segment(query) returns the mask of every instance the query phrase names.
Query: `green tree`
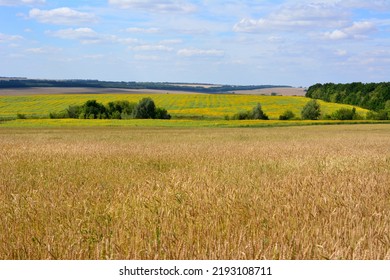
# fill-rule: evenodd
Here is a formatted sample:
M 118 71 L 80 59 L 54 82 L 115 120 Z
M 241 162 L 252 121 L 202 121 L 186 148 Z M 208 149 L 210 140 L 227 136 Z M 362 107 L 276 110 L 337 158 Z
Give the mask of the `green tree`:
M 332 114 L 331 118 L 337 120 L 351 120 L 358 119 L 358 115 L 356 111 L 356 108 L 351 109 L 345 108 L 340 108 L 340 109 L 336 111 Z
M 246 120 L 251 119 L 251 116 L 250 111 L 242 111 L 240 112 L 239 112 L 233 115 L 231 119 L 234 120 Z
M 295 114 L 290 110 L 286 110 L 283 114 L 279 116 L 279 120 L 290 120 L 295 118 Z
M 106 109 L 104 105 L 100 103 L 99 103 L 95 100 L 88 100 L 82 107 L 82 113 L 84 113 L 84 117 L 88 119 L 94 119 L 100 114 L 98 113 L 102 114 L 106 112 Z
M 80 106 L 76 105 L 74 106 L 70 105 L 66 110 L 69 118 L 78 118 L 81 112 L 82 108 Z
M 121 119 L 121 113 L 118 111 L 114 111 L 113 113 L 112 111 L 111 118 L 112 119 Z
M 305 105 L 301 113 L 302 119 L 317 120 L 318 120 L 321 114 L 320 106 L 318 102 L 314 99 L 312 99 Z
M 16 117 L 18 118 L 16 119 L 27 119 L 26 115 L 25 114 L 17 113 Z
M 373 111 L 369 111 L 366 116 L 366 119 L 371 120 L 390 120 L 390 111 L 382 110 L 381 110 L 377 112 Z
M 154 119 L 156 116 L 156 107 L 154 101 L 150 98 L 143 98 L 137 105 L 135 109 L 133 114 L 134 118 L 139 119 Z
M 171 119 L 171 115 L 169 114 L 168 113 L 166 109 L 162 108 L 158 108 L 160 107 L 156 108 L 156 112 L 155 117 L 157 119 Z
M 385 110 L 386 110 L 390 111 L 390 100 L 387 100 L 385 104 Z
M 107 109 L 107 114 L 109 118 L 114 119 L 129 119 L 131 116 L 134 110 L 137 105 L 136 103 L 130 103 L 130 102 L 126 100 L 123 100 L 119 101 L 109 102 L 106 107 Z
M 89 100 L 81 106 L 70 106 L 65 110 L 57 113 L 55 112 L 49 114 L 50 118 L 67 118 L 92 119 L 132 119 L 130 118 L 147 119 L 151 118 L 168 119 L 172 118 L 165 108 L 156 108 L 154 101 L 150 98 L 144 98 L 138 103 L 131 103 L 125 100 L 110 102 L 105 106 L 95 100 Z
M 256 103 L 258 104 L 252 109 L 251 115 L 251 119 L 256 119 L 269 120 L 269 118 L 263 111 L 260 103 Z
M 251 110 L 247 111 L 243 111 L 239 112 L 232 116 L 231 120 L 245 120 L 256 119 L 269 120 L 269 118 L 263 111 L 260 103 L 259 103 Z

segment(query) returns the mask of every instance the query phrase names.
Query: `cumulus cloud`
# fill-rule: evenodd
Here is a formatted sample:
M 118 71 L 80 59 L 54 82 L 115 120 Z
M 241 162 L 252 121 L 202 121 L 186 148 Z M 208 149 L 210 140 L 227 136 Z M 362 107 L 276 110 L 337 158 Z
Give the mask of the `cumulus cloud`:
M 101 54 L 87 54 L 89 55 L 84 55 L 83 57 L 84 59 L 93 60 L 97 60 L 101 59 L 105 57 L 105 55 Z
M 340 57 L 343 57 L 348 55 L 348 52 L 346 50 L 342 49 L 339 49 L 335 51 L 334 54 Z
M 123 44 L 128 45 L 134 44 L 139 42 L 139 39 L 133 38 L 119 38 L 116 36 L 107 36 L 105 37 L 109 37 L 110 40 L 116 42 Z
M 168 39 L 160 41 L 160 44 L 166 44 L 170 45 L 175 44 L 179 44 L 183 42 L 181 39 Z
M 348 7 L 358 9 L 378 10 L 390 9 L 390 2 L 387 0 L 377 0 L 373 1 L 361 0 L 345 0 L 343 1 L 339 0 L 340 4 L 346 6 L 344 7 Z
M 156 45 L 142 45 L 133 47 L 132 50 L 139 51 L 172 51 L 173 49 L 173 48 L 165 46 L 165 45 L 158 44 Z
M 124 31 L 131 33 L 157 33 L 161 30 L 158 28 L 143 28 L 135 27 L 131 27 L 129 28 L 128 28 Z
M 225 55 L 225 52 L 221 50 L 213 49 L 201 49 L 191 48 L 188 48 L 184 49 L 180 49 L 177 54 L 180 56 L 187 57 L 204 56 L 208 56 L 221 57 Z
M 92 29 L 90 28 L 80 28 L 72 29 L 74 28 L 70 28 L 68 29 L 64 29 L 52 32 L 52 31 L 46 32 L 49 34 L 55 37 L 57 37 L 63 39 L 75 40 L 79 40 L 83 43 L 97 43 L 102 41 L 102 36 L 100 35 Z
M 157 61 L 162 59 L 158 56 L 154 55 L 135 55 L 134 58 L 135 60 L 152 61 Z
M 43 48 L 30 48 L 25 50 L 27 51 L 25 52 L 36 54 L 40 54 L 45 53 L 45 49 Z
M 333 40 L 337 40 L 344 39 L 348 37 L 348 36 L 349 35 L 344 32 L 340 30 L 335 30 L 331 32 L 326 32 L 324 35 L 325 38 Z
M 46 33 L 51 36 L 63 39 L 70 40 L 79 40 L 83 44 L 109 43 L 117 43 L 121 44 L 128 45 L 139 43 L 139 40 L 135 38 L 123 38 L 113 35 L 105 34 L 101 34 L 90 28 L 86 27 L 80 28 L 73 28 L 63 29 L 55 31 L 47 31 Z
M 47 1 L 43 0 L 0 0 L 0 6 L 14 6 L 31 5 L 43 4 Z
M 0 43 L 7 43 L 16 41 L 24 39 L 23 38 L 23 37 L 19 35 L 9 35 L 1 33 L 0 34 Z
M 51 47 L 38 47 L 36 48 L 29 48 L 25 50 L 26 53 L 35 54 L 55 54 L 61 51 L 63 49 Z
M 328 32 L 324 33 L 324 38 L 327 39 L 332 40 L 353 39 L 362 39 L 367 38 L 369 34 L 376 31 L 376 26 L 371 22 L 367 21 L 363 21 L 361 22 L 355 22 L 350 26 L 342 29 L 338 29 L 331 32 Z
M 170 12 L 191 13 L 196 11 L 196 6 L 186 1 L 180 0 L 108 0 L 109 4 L 124 9 L 138 9 L 150 11 L 155 12 Z
M 233 30 L 236 32 L 260 32 L 266 30 L 283 30 L 287 31 L 292 30 L 296 31 L 302 28 L 309 28 L 327 26 L 339 26 L 345 22 L 346 13 L 342 10 L 337 10 L 335 5 L 324 3 L 299 3 L 301 4 L 287 5 L 283 5 L 276 11 L 260 19 L 244 18 L 234 25 Z
M 340 8 L 357 9 L 378 10 L 389 9 L 390 7 L 390 2 L 387 0 L 376 0 L 372 1 L 362 0 L 300 0 L 300 1 L 308 4 L 311 3 L 323 3 L 330 4 L 336 6 Z M 297 0 L 292 0 L 289 2 L 297 2 Z
M 273 43 L 279 43 L 284 42 L 284 39 L 280 36 L 272 36 L 268 37 L 267 41 Z
M 29 11 L 29 18 L 34 19 L 42 23 L 47 23 L 61 25 L 74 25 L 86 23 L 96 22 L 97 20 L 93 14 L 82 12 L 77 11 L 73 9 L 66 7 L 59 8 L 50 10 L 42 10 L 35 8 Z

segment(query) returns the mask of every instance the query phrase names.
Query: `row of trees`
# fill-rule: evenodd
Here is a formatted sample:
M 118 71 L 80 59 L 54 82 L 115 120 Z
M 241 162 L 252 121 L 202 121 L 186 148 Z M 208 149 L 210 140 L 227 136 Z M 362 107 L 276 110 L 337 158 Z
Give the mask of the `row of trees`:
M 320 99 L 328 102 L 349 104 L 361 107 L 378 112 L 385 109 L 390 106 L 390 83 L 368 83 L 366 84 L 358 82 L 354 82 L 356 83 L 340 84 L 329 83 L 323 84 L 319 83 L 309 87 L 306 93 L 306 96 L 314 99 Z
M 49 114 L 50 118 L 68 118 L 91 119 L 169 119 L 171 118 L 166 109 L 157 107 L 151 98 L 144 98 L 138 102 L 140 103 L 132 103 L 126 100 L 111 102 L 109 102 L 106 106 L 94 100 L 89 100 L 82 105 L 69 106 L 67 109 L 61 112 Z
M 253 110 L 239 112 L 232 116 L 233 117 L 226 116 L 225 119 L 230 120 L 269 120 L 269 118 L 267 114 L 262 110 L 262 107 L 260 103 L 259 104 L 258 102 L 256 106 L 251 109 Z M 287 110 L 278 118 L 281 120 L 290 120 L 295 118 L 295 114 L 291 111 Z
M 69 106 L 66 110 L 59 112 L 49 114 L 50 118 L 68 118 L 91 119 L 170 119 L 171 116 L 166 109 L 157 107 L 151 98 L 144 98 L 137 103 L 132 103 L 126 100 L 111 102 L 105 105 L 94 100 L 89 100 L 82 105 Z M 290 120 L 294 119 L 313 120 L 323 119 L 334 120 L 357 120 L 365 118 L 356 112 L 356 108 L 342 108 L 330 114 L 322 114 L 320 105 L 314 98 L 304 106 L 301 112 L 301 116 L 297 117 L 291 110 L 286 110 L 283 114 L 279 116 L 279 120 Z M 268 115 L 263 111 L 260 102 L 252 110 L 240 112 L 230 117 L 226 115 L 225 119 L 240 120 L 269 120 Z M 380 112 L 371 111 L 366 115 L 366 119 L 379 120 L 390 120 L 390 102 L 387 102 L 385 109 L 378 111 Z M 17 118 L 26 118 L 26 115 L 18 114 Z
M 232 116 L 231 118 L 227 117 L 224 119 L 241 120 L 251 120 L 249 119 L 256 120 L 269 120 L 269 118 L 263 111 L 260 103 L 258 103 L 252 110 L 240 112 Z
M 333 120 L 359 120 L 364 119 L 364 116 L 360 115 L 355 108 L 349 109 L 351 108 L 341 108 L 331 114 L 327 114 L 323 115 L 321 112 L 320 106 L 317 101 L 314 99 L 307 103 L 303 109 L 301 114 L 303 119 L 309 119 L 314 120 L 318 119 Z M 365 118 L 368 120 L 390 120 L 390 102 L 386 102 L 386 108 L 377 112 L 373 111 L 368 112 Z
M 325 119 L 330 120 L 355 120 L 364 119 L 362 118 L 364 117 L 357 113 L 356 108 L 341 108 L 331 114 L 327 114 L 323 115 L 321 111 L 320 104 L 314 99 L 312 99 L 305 105 L 301 113 L 302 119 L 311 120 Z
M 341 108 L 329 115 L 330 114 L 322 115 L 320 104 L 314 99 L 312 99 L 304 106 L 302 110 L 300 119 L 307 120 L 316 120 L 320 119 L 335 120 L 356 120 L 363 119 L 363 116 L 357 113 L 356 108 L 348 109 L 350 108 Z M 262 109 L 261 104 L 258 103 L 252 110 L 244 112 L 240 112 L 236 114 L 232 118 L 226 117 L 224 119 L 241 120 L 257 119 L 266 120 L 270 120 L 266 113 Z M 290 110 L 286 110 L 283 114 L 279 116 L 279 120 L 289 120 L 298 119 L 294 113 Z M 369 119 L 390 119 L 390 113 L 387 118 L 379 118 L 377 113 L 373 112 L 366 117 Z
M 163 83 L 155 82 L 127 82 L 123 81 L 119 82 L 111 81 L 89 80 L 76 79 L 72 80 L 60 80 L 38 79 L 15 78 L 5 79 L 0 79 L 0 88 L 19 88 L 42 87 L 79 87 L 102 88 L 140 89 L 152 89 L 168 91 L 186 91 L 206 93 L 213 93 L 232 92 L 240 90 L 249 90 L 266 88 L 285 87 L 289 86 L 273 85 L 250 85 L 246 86 L 232 85 L 219 85 L 205 86 L 201 84 L 189 84 L 175 83 L 161 82 Z

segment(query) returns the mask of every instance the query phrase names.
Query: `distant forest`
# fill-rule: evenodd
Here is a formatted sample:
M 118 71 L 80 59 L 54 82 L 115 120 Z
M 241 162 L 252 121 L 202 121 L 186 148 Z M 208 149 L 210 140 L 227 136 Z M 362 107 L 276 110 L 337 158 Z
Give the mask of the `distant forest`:
M 309 87 L 306 94 L 306 97 L 323 100 L 329 102 L 349 104 L 376 111 L 378 111 L 390 108 L 390 82 L 376 83 L 366 83 L 354 82 L 356 83 L 340 84 L 329 83 L 323 84 L 319 84 L 319 83 Z
M 100 88 L 110 88 L 133 89 L 148 89 L 172 91 L 186 91 L 204 93 L 221 93 L 232 92 L 240 90 L 250 90 L 266 88 L 285 87 L 290 87 L 288 86 L 264 85 L 237 86 L 235 85 L 210 85 L 208 88 L 200 84 L 163 83 L 149 82 L 118 82 L 110 81 L 88 80 L 52 80 L 30 79 L 10 79 L 2 78 L 0 81 L 0 88 L 20 88 L 43 87 L 77 87 Z

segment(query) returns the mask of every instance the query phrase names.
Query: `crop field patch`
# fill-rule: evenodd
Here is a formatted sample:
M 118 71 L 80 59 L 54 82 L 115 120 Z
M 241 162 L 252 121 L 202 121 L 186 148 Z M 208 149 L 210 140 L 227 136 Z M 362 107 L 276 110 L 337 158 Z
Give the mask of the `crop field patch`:
M 390 259 L 390 185 L 390 124 L 357 125 L 254 128 L 231 128 L 107 127 L 9 128 L 0 126 L 0 222 L 3 226 L 0 230 L 0 259 Z
M 28 116 L 47 117 L 50 112 L 58 112 L 64 110 L 70 105 L 80 105 L 91 99 L 95 99 L 99 102 L 105 104 L 112 101 L 125 100 L 132 102 L 136 102 L 145 97 L 150 96 L 155 102 L 157 106 L 165 108 L 175 117 L 183 118 L 196 116 L 201 118 L 222 119 L 227 115 L 231 116 L 241 111 L 246 111 L 252 109 L 259 102 L 262 106 L 264 111 L 273 119 L 277 119 L 285 110 L 292 110 L 298 117 L 303 107 L 309 100 L 308 98 L 291 96 L 267 96 L 245 95 L 223 94 L 168 94 L 163 94 L 57 94 L 14 96 L 0 96 L 0 117 L 13 117 L 17 114 L 24 114 Z M 323 114 L 329 114 L 341 108 L 353 108 L 349 105 L 320 102 Z M 358 108 L 358 112 L 365 115 L 367 110 Z

